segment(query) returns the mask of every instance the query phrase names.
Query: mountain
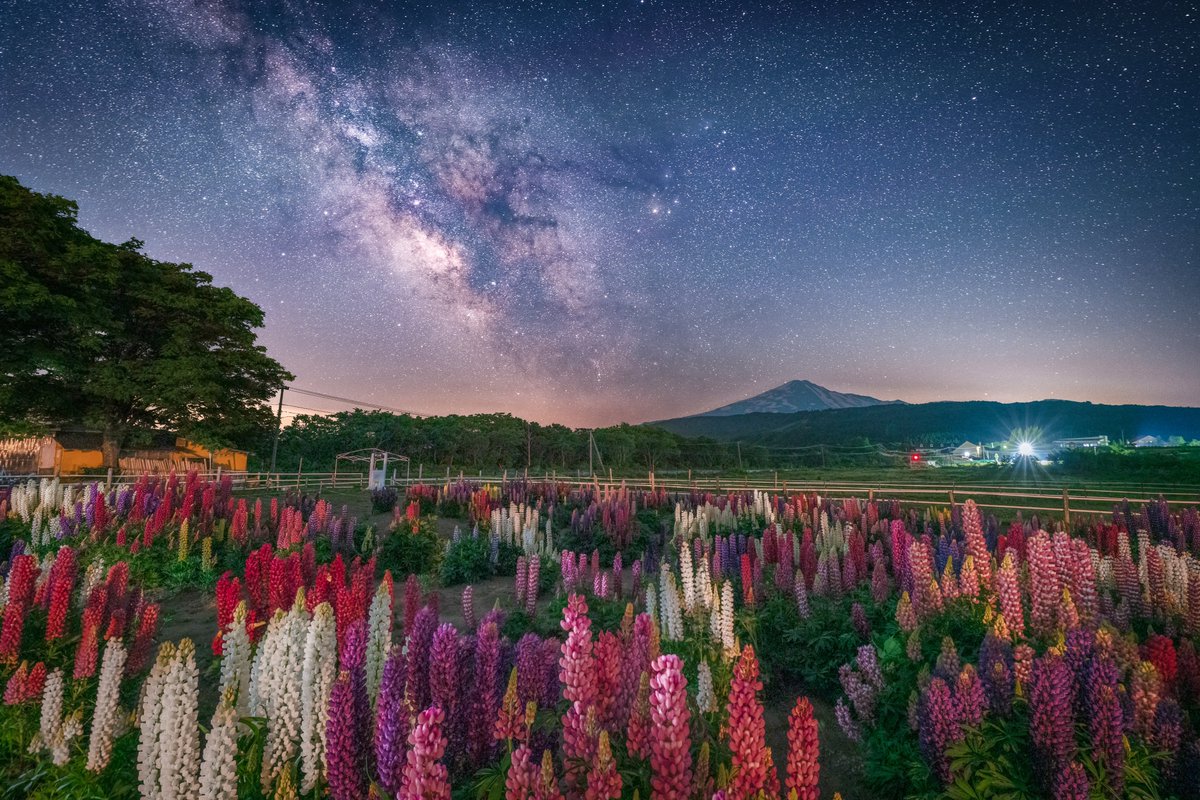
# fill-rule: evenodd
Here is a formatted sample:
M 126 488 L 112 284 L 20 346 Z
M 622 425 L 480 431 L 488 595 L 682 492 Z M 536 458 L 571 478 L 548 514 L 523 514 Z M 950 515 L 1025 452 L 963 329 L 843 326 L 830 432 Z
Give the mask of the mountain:
M 1189 440 L 1200 438 L 1200 408 L 1132 405 L 1107 405 L 1061 400 L 1047 400 L 1023 403 L 1002 403 L 987 401 L 947 401 L 919 404 L 873 405 L 791 413 L 754 413 L 716 416 L 698 415 L 648 424 L 685 436 L 703 436 L 726 441 L 736 440 L 776 447 L 801 447 L 817 444 L 850 444 L 866 440 L 876 443 L 955 446 L 964 440 L 988 442 L 1005 440 L 1015 428 L 1038 427 L 1049 442 L 1059 438 L 1107 435 L 1114 441 L 1131 441 L 1142 435 L 1182 436 Z
M 721 417 L 755 413 L 787 414 L 797 412 L 901 404 L 903 401 L 885 401 L 868 396 L 834 391 L 806 380 L 794 380 L 752 397 L 692 416 L 699 417 Z

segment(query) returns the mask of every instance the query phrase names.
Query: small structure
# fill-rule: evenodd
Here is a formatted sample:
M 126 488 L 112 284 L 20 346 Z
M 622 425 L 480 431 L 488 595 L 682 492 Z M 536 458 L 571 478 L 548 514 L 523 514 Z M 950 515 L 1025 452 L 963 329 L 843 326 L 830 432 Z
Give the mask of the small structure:
M 387 479 L 387 472 L 389 461 L 409 462 L 408 457 L 378 448 L 366 448 L 339 454 L 335 458 L 333 482 L 336 485 L 339 462 L 345 461 L 353 463 L 368 463 L 368 488 L 373 490 L 384 486 Z
M 0 468 L 13 475 L 68 475 L 103 469 L 104 460 L 101 449 L 103 438 L 100 432 L 62 430 L 48 435 L 0 440 Z M 248 454 L 244 451 L 227 449 L 211 450 L 204 446 L 173 434 L 163 432 L 152 435 L 146 447 L 122 451 L 119 460 L 120 471 L 127 474 L 216 469 L 237 472 L 246 471 Z
M 988 448 L 983 445 L 967 440 L 962 443 L 952 451 L 952 458 L 958 461 L 968 461 L 987 460 L 991 458 L 991 454 Z
M 1165 447 L 1169 445 L 1165 440 L 1157 436 L 1151 435 L 1145 435 L 1133 440 L 1132 445 L 1137 448 L 1154 447 Z
M 1100 435 L 1098 436 L 1067 438 L 1055 440 L 1052 444 L 1052 449 L 1058 451 L 1080 449 L 1092 449 L 1109 446 L 1109 439 L 1107 435 Z

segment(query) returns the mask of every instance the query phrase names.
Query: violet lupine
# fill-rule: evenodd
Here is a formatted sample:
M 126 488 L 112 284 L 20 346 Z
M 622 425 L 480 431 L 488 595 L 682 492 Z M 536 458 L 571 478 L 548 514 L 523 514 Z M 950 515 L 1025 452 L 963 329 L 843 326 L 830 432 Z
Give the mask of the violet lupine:
M 399 795 L 406 800 L 448 800 L 451 796 L 448 769 L 440 761 L 445 752 L 447 741 L 442 731 L 445 715 L 442 709 L 435 705 L 419 713 L 408 739 L 408 752 Z
M 818 800 L 819 754 L 818 726 L 810 701 L 804 697 L 800 697 L 789 715 L 787 736 L 788 748 L 785 785 L 788 791 L 788 797 L 794 800 Z
M 567 759 L 586 765 L 593 756 L 595 742 L 586 725 L 588 713 L 596 704 L 596 691 L 595 666 L 592 651 L 593 647 L 587 603 L 583 595 L 574 594 L 569 597 L 561 625 L 567 635 L 561 647 L 559 676 L 562 684 L 562 695 L 569 705 L 562 719 L 563 752 Z M 577 766 L 568 772 L 568 779 L 583 778 Z
M 385 664 L 376 705 L 374 748 L 376 771 L 380 784 L 390 796 L 399 791 L 406 752 L 409 720 L 409 710 L 405 696 L 407 663 L 401 646 L 394 645 Z
M 362 734 L 367 721 L 358 719 L 350 673 L 343 669 L 332 689 L 330 697 L 326 743 L 326 766 L 329 792 L 333 800 L 364 800 L 366 793 L 364 762 L 365 749 Z
M 734 668 L 727 703 L 729 741 L 734 770 L 729 789 L 729 796 L 741 800 L 755 796 L 764 791 L 773 796 L 778 794 L 777 777 L 771 764 L 771 753 L 765 742 L 765 723 L 762 705 L 757 696 L 762 687 L 759 677 L 759 664 L 752 647 L 746 644 Z
M 688 708 L 686 688 L 687 682 L 682 670 L 682 663 L 678 656 L 671 654 L 657 656 L 652 665 L 653 675 L 650 679 L 649 705 L 651 728 L 644 746 L 650 752 L 651 781 L 654 797 L 663 800 L 687 800 L 691 790 L 690 713 Z
M 921 696 L 918 707 L 919 728 L 918 733 L 922 753 L 943 783 L 948 783 L 951 778 L 949 763 L 945 752 L 949 745 L 959 741 L 962 736 L 958 710 L 950 686 L 940 677 L 933 677 Z
M 1065 659 L 1059 655 L 1051 653 L 1036 660 L 1033 664 L 1029 687 L 1030 733 L 1038 768 L 1046 785 L 1052 785 L 1053 777 L 1068 766 L 1074 753 L 1074 722 L 1071 699 L 1071 674 Z
M 500 698 L 499 687 L 499 673 L 501 666 L 501 647 L 499 630 L 495 622 L 485 622 L 480 628 L 475 644 L 473 684 L 474 688 L 473 708 L 467 733 L 470 759 L 472 764 L 481 765 L 488 761 L 493 752 L 493 733 L 488 723 L 496 718 Z
M 428 606 L 424 606 L 415 614 L 413 625 L 409 629 L 407 654 L 408 662 L 407 669 L 409 693 L 415 708 L 424 708 L 429 704 L 430 692 L 429 676 L 430 656 L 434 634 L 438 628 L 437 613 Z

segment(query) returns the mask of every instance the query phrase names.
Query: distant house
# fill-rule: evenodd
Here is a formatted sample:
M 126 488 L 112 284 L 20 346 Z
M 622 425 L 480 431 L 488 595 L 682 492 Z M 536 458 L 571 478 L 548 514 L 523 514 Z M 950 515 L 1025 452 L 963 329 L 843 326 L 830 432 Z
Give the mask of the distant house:
M 0 468 L 11 475 L 72 475 L 103 467 L 102 434 L 92 431 L 59 431 L 47 436 L 17 438 L 0 440 Z M 238 450 L 222 449 L 214 451 L 184 438 L 166 432 L 154 436 L 146 447 L 121 451 L 119 461 L 120 473 L 131 474 L 214 469 L 220 468 L 229 471 L 245 471 L 247 467 L 247 452 Z
M 1109 446 L 1109 438 L 1105 435 L 1097 436 L 1069 438 L 1055 440 L 1052 444 L 1052 449 L 1057 451 L 1105 447 Z
M 1132 443 L 1133 446 L 1138 448 L 1149 447 L 1164 447 L 1168 446 L 1168 442 L 1158 436 L 1150 435 L 1146 435 L 1135 439 Z
M 959 461 L 965 461 L 986 460 L 992 457 L 990 449 L 981 444 L 967 440 L 955 448 L 952 454 L 952 458 Z

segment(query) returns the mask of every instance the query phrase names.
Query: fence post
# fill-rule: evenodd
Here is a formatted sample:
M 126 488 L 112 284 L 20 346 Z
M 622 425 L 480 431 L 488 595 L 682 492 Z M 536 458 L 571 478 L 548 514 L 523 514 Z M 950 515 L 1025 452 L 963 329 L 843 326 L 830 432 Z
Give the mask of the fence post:
M 1064 488 L 1062 493 L 1063 503 L 1064 524 L 1069 528 L 1070 522 L 1069 489 Z
M 105 489 L 107 490 L 111 489 L 112 482 L 113 478 L 113 468 L 109 467 L 107 471 L 107 476 Z
M 955 493 L 953 489 L 948 492 L 950 506 L 953 507 L 955 504 Z

